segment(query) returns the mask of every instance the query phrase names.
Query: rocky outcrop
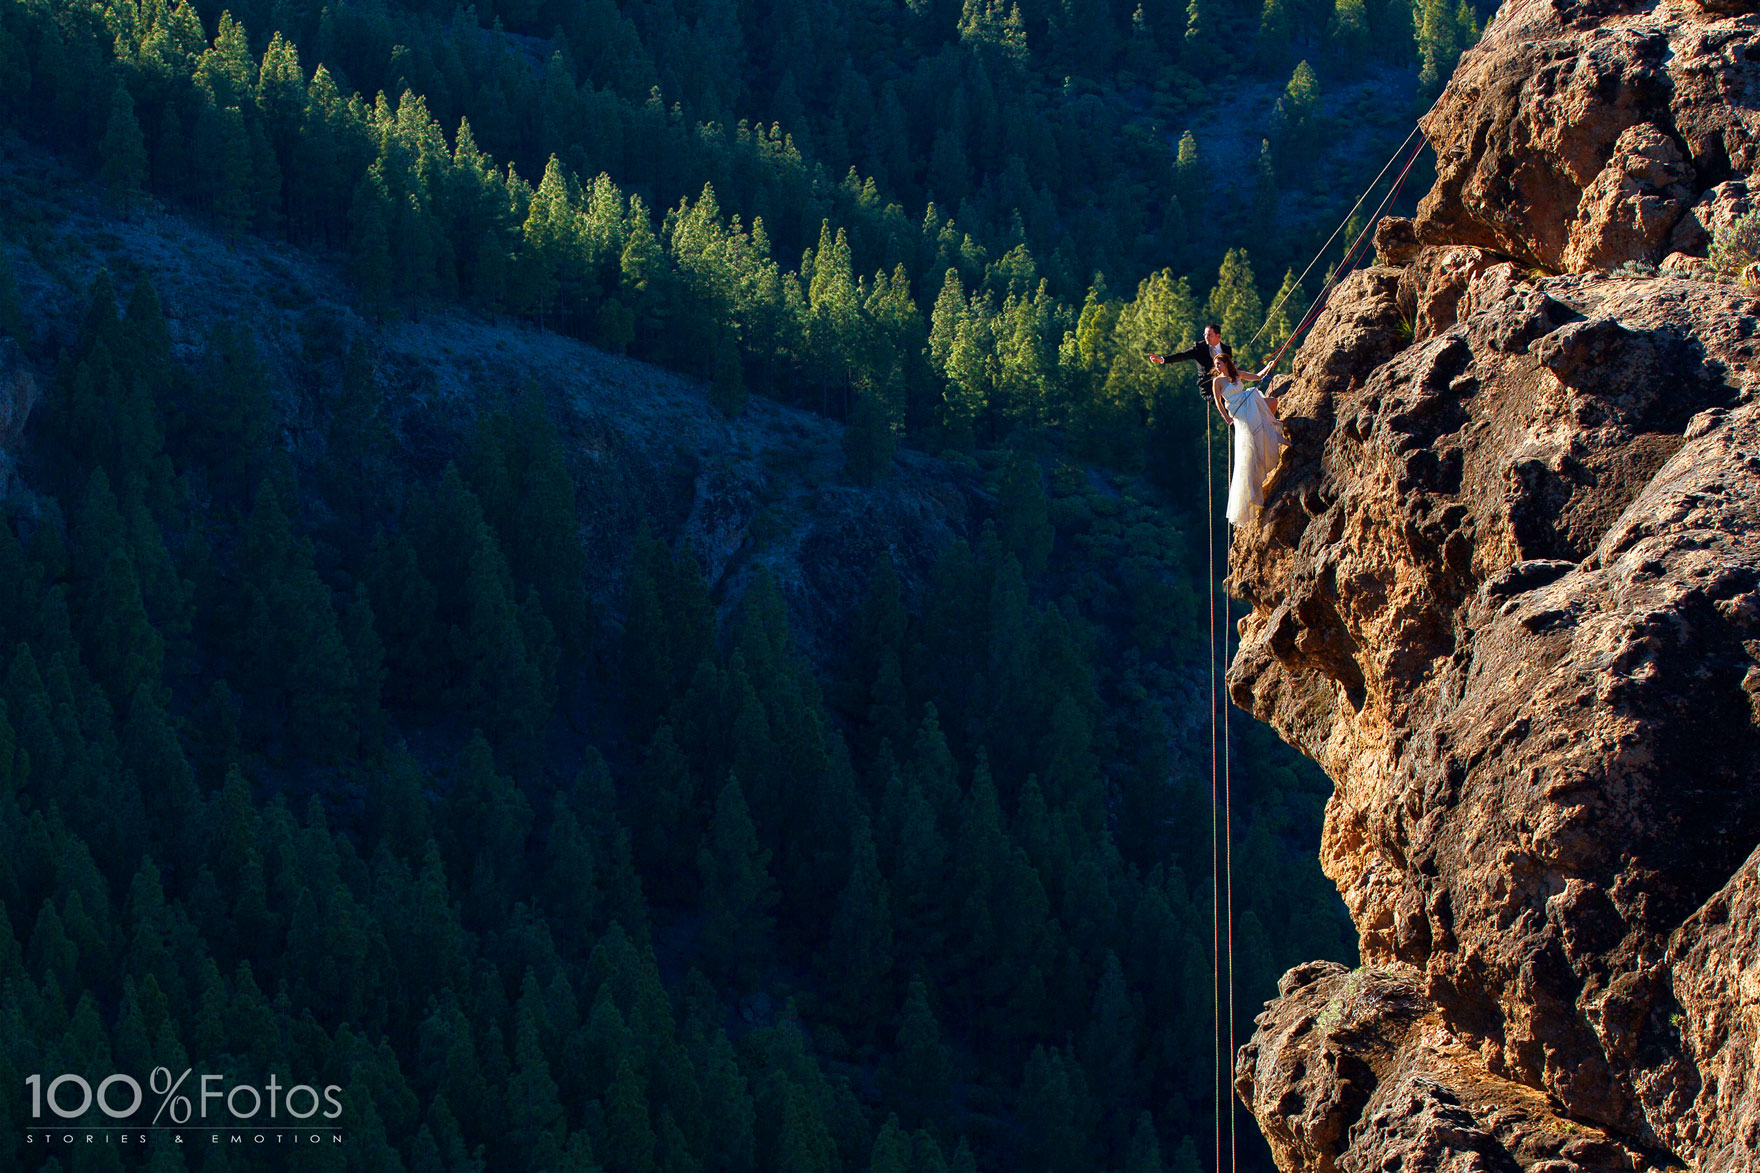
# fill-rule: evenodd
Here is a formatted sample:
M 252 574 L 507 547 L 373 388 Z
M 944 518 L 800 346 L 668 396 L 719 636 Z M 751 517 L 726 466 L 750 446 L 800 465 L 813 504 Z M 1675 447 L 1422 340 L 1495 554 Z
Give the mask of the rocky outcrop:
M 1424 244 L 1476 244 L 1554 272 L 1612 268 L 1627 260 L 1656 264 L 1665 258 L 1670 234 L 1700 193 L 1760 168 L 1760 63 L 1754 0 L 1729 0 L 1714 7 L 1685 0 L 1516 0 L 1501 7 L 1479 47 L 1467 54 L 1422 127 L 1437 152 L 1438 181 L 1420 205 L 1416 233 Z
M 1439 155 L 1438 180 L 1413 225 L 1386 224 L 1377 235 L 1379 264 L 1344 281 L 1303 348 L 1281 402 L 1291 440 L 1259 525 L 1236 532 L 1230 589 L 1253 605 L 1228 679 L 1232 697 L 1322 764 L 1336 782 L 1320 851 L 1360 930 L 1364 970 L 1306 966 L 1289 973 L 1236 1062 L 1236 1084 L 1287 1170 L 1575 1170 L 1760 1169 L 1760 448 L 1760 304 L 1739 288 L 1684 276 L 1611 276 L 1613 266 L 1703 255 L 1708 230 L 1746 198 L 1760 154 L 1760 20 L 1751 7 L 1515 0 L 1504 7 L 1424 125 Z

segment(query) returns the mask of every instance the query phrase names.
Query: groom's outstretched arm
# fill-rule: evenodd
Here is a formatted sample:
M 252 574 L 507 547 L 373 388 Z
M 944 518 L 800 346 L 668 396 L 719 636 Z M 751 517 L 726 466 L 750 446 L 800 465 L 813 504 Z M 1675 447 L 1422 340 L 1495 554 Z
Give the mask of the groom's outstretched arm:
M 1202 366 L 1209 352 L 1207 345 L 1200 341 L 1200 342 L 1185 350 L 1177 352 L 1167 353 L 1160 356 L 1164 362 L 1176 362 L 1188 360 L 1196 362 Z

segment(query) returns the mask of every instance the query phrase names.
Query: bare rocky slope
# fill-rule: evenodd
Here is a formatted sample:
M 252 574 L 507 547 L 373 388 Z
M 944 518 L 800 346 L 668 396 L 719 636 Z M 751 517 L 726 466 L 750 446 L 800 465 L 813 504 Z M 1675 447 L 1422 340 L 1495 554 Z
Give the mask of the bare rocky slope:
M 530 388 L 541 388 L 563 437 L 588 550 L 591 594 L 615 610 L 634 537 L 644 524 L 673 535 L 698 558 L 717 600 L 737 600 L 760 569 L 775 579 L 796 620 L 796 637 L 809 645 L 848 622 L 879 554 L 889 550 L 908 590 L 919 589 L 939 553 L 955 538 L 973 538 L 993 503 L 976 468 L 902 449 L 886 478 L 872 488 L 855 485 L 844 475 L 841 425 L 757 396 L 732 419 L 711 407 L 706 383 L 514 322 L 495 323 L 453 308 L 375 325 L 360 318 L 346 280 L 325 257 L 255 238 L 227 241 L 186 217 L 152 206 L 123 214 L 106 205 L 57 159 L 14 139 L 0 138 L 0 216 L 9 221 L 6 248 L 25 316 L 47 353 L 71 343 L 83 316 L 85 291 L 100 268 L 108 271 L 124 299 L 137 279 L 150 279 L 164 308 L 175 351 L 196 370 L 214 325 L 228 320 L 249 330 L 272 387 L 277 434 L 300 465 L 318 460 L 339 383 L 341 354 L 356 335 L 369 340 L 399 463 L 429 479 L 460 451 L 477 418 Z M 21 488 L 15 473 L 26 418 L 52 378 L 30 366 L 15 343 L 0 337 L 0 500 Z
M 1235 1084 L 1287 1170 L 1573 1173 L 1690 1167 L 1703 1173 L 1760 1169 L 1760 325 L 1756 300 L 1704 277 L 1708 233 L 1748 207 L 1760 162 L 1760 18 L 1752 1 L 1509 0 L 1423 124 L 1438 157 L 1438 179 L 1415 218 L 1380 225 L 1377 264 L 1344 281 L 1300 354 L 1283 409 L 1293 442 L 1272 482 L 1262 523 L 1236 533 L 1231 589 L 1253 605 L 1228 679 L 1232 697 L 1324 766 L 1335 781 L 1320 852 L 1361 933 L 1363 970 L 1318 963 L 1290 970 L 1235 1064 Z

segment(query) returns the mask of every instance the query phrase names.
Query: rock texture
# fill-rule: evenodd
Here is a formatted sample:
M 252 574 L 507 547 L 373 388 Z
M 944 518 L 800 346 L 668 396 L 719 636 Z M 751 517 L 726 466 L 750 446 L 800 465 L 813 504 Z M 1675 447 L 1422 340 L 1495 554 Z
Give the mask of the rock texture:
M 1722 182 L 1751 175 L 1760 164 L 1760 65 L 1754 0 L 1704 5 L 1686 0 L 1516 0 L 1501 7 L 1479 46 L 1464 57 L 1448 87 L 1421 125 L 1437 151 L 1438 180 L 1419 208 L 1417 235 L 1426 244 L 1477 244 L 1555 272 L 1614 267 L 1626 260 L 1660 263 L 1675 225 L 1703 192 Z
M 1382 226 L 1377 264 L 1342 283 L 1300 354 L 1281 406 L 1293 442 L 1271 483 L 1261 524 L 1236 533 L 1231 589 L 1253 605 L 1229 679 L 1232 697 L 1322 764 L 1336 782 L 1320 851 L 1360 930 L 1364 971 L 1309 965 L 1290 972 L 1237 1061 L 1236 1084 L 1287 1170 L 1587 1171 L 1760 1169 L 1760 320 L 1760 304 L 1739 288 L 1685 276 L 1615 277 L 1605 270 L 1635 260 L 1689 275 L 1712 226 L 1748 197 L 1760 159 L 1760 20 L 1752 6 L 1511 0 L 1424 124 L 1441 162 L 1415 224 Z

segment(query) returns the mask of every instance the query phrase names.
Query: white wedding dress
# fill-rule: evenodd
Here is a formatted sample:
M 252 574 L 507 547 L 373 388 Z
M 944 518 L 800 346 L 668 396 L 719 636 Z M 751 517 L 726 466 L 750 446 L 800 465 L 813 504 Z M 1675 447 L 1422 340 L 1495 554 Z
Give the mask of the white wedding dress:
M 1276 467 L 1282 450 L 1290 442 L 1259 389 L 1239 382 L 1225 380 L 1222 385 L 1223 399 L 1233 420 L 1233 469 L 1225 515 L 1233 526 L 1241 526 L 1255 519 L 1264 500 L 1263 484 Z

